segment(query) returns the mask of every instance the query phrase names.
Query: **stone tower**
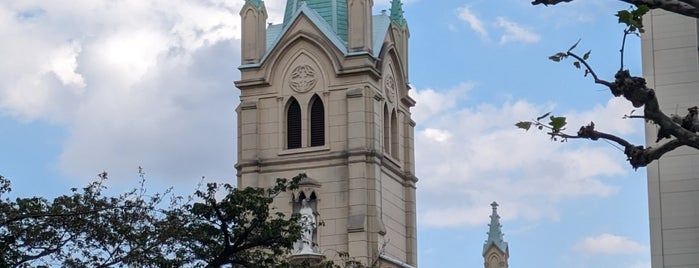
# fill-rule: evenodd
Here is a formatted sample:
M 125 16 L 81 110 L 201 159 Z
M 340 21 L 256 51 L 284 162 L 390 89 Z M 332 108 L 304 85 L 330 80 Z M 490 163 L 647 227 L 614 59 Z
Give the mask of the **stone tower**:
M 488 238 L 483 246 L 484 268 L 508 268 L 509 248 L 508 243 L 504 241 L 504 235 L 501 229 L 502 226 L 499 221 L 500 217 L 497 213 L 498 204 L 494 201 L 491 205 L 492 209 L 491 220 L 489 225 Z
M 307 175 L 298 191 L 277 197 L 275 207 L 284 213 L 301 212 L 308 227 L 296 250 L 296 258 L 324 254 L 330 259 L 337 259 L 337 252 L 346 252 L 355 259 L 365 264 L 377 260 L 381 262 L 381 267 L 417 267 L 415 192 L 417 179 L 414 170 L 414 125 L 410 110 L 416 103 L 408 94 L 408 29 L 400 0 L 394 0 L 390 12 L 372 15 L 373 0 L 287 0 L 283 23 L 267 25 L 264 1 L 247 0 L 241 11 L 242 27 L 242 46 L 241 79 L 234 83 L 239 90 L 241 103 L 236 109 L 238 116 L 238 162 L 236 166 L 239 186 L 267 187 L 273 184 L 276 178 L 290 178 L 303 172 Z
M 670 267 L 699 267 L 699 194 L 699 151 L 683 145 L 647 166 L 651 251 L 651 260 L 653 268 Z M 643 20 L 646 32 L 642 35 L 642 55 L 643 75 L 649 87 L 654 88 L 661 108 L 667 114 L 686 114 L 688 108 L 699 105 L 699 20 L 661 10 L 652 10 Z M 646 144 L 650 147 L 656 147 L 657 125 L 646 124 Z

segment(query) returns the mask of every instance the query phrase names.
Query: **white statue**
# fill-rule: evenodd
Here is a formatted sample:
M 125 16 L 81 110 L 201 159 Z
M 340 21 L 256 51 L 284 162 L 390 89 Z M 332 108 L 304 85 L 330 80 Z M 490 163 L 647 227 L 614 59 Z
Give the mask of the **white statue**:
M 301 207 L 299 211 L 300 215 L 300 222 L 302 229 L 301 238 L 299 242 L 297 242 L 297 254 L 302 254 L 315 253 L 313 246 L 313 234 L 316 228 L 316 221 L 315 217 L 313 213 L 313 209 L 309 206 L 307 200 L 303 199 L 301 203 Z

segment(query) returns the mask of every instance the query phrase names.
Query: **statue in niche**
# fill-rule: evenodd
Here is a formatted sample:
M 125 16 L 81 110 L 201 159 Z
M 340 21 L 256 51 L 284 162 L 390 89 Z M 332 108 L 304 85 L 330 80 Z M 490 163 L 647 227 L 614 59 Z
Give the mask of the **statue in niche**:
M 300 222 L 302 230 L 301 234 L 301 238 L 297 245 L 297 254 L 303 254 L 316 253 L 313 248 L 313 235 L 317 227 L 316 220 L 313 210 L 308 203 L 308 202 L 305 198 L 301 200 L 301 207 L 299 211 L 300 217 Z

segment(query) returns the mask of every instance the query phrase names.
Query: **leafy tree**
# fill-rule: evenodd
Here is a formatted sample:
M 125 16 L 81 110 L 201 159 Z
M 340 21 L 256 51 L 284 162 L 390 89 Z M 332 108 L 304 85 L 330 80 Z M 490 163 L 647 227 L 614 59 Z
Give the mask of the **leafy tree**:
M 621 10 L 617 12 L 618 22 L 627 25 L 623 32 L 620 61 L 621 66 L 614 76 L 614 81 L 608 81 L 600 78 L 587 61 L 590 56 L 590 50 L 582 55 L 574 51 L 579 43 L 576 43 L 566 51 L 555 54 L 548 58 L 556 62 L 572 59 L 574 67 L 584 70 L 584 76 L 590 75 L 596 84 L 602 85 L 608 88 L 614 97 L 623 97 L 637 108 L 643 107 L 643 115 L 628 114 L 625 118 L 639 118 L 655 124 L 659 127 L 657 142 L 666 139 L 670 140 L 659 144 L 656 148 L 633 144 L 622 137 L 596 130 L 594 122 L 579 128 L 576 134 L 566 133 L 566 118 L 548 113 L 533 120 L 519 122 L 515 124 L 518 128 L 529 130 L 532 126 L 544 131 L 555 141 L 564 141 L 571 139 L 607 140 L 618 144 L 624 148 L 624 152 L 630 164 L 634 168 L 644 167 L 671 151 L 682 146 L 688 146 L 699 150 L 699 114 L 697 106 L 689 108 L 686 115 L 668 115 L 662 112 L 655 91 L 647 86 L 644 78 L 631 75 L 630 71 L 624 68 L 624 48 L 628 36 L 639 35 L 643 32 L 643 16 L 651 9 L 661 9 L 691 17 L 699 18 L 699 1 L 695 0 L 619 0 L 635 5 L 628 10 Z M 556 5 L 562 2 L 570 2 L 574 0 L 534 0 L 532 4 Z M 541 121 L 546 119 L 550 121 Z
M 215 183 L 209 183 L 204 191 L 198 190 L 195 194 L 201 201 L 168 212 L 168 219 L 181 227 L 181 231 L 176 234 L 178 242 L 182 244 L 177 259 L 196 264 L 204 264 L 211 267 L 219 267 L 223 265 L 238 265 L 244 267 L 270 267 L 277 266 L 283 263 L 293 247 L 294 242 L 300 238 L 301 228 L 298 222 L 298 215 L 293 215 L 289 218 L 280 212 L 275 212 L 271 207 L 274 198 L 286 190 L 296 188 L 302 175 L 298 175 L 290 183 L 285 179 L 278 179 L 276 185 L 269 189 L 251 188 L 238 189 L 229 184 L 219 185 Z M 221 188 L 226 191 L 225 196 L 219 200 L 216 195 Z
M 107 173 L 101 173 L 98 181 L 91 183 L 80 191 L 71 188 L 71 194 L 57 197 L 51 201 L 40 197 L 18 198 L 11 200 L 8 195 L 11 191 L 10 181 L 0 176 L 0 267 L 11 267 L 63 266 L 68 267 L 103 267 L 136 262 L 141 254 L 148 255 L 152 252 L 160 251 L 159 240 L 145 240 L 144 237 L 157 237 L 157 230 L 151 228 L 158 220 L 152 212 L 163 196 L 157 194 L 144 200 L 144 192 L 131 191 L 116 197 L 102 197 L 102 191 L 107 188 L 102 184 L 107 178 Z
M 300 237 L 301 231 L 298 214 L 287 216 L 272 207 L 273 199 L 285 191 L 297 189 L 299 180 L 306 175 L 301 174 L 291 179 L 278 179 L 273 187 L 267 189 L 257 188 L 237 188 L 229 184 L 208 183 L 204 190 L 196 190 L 193 196 L 186 198 L 172 195 L 169 190 L 162 194 L 149 195 L 145 189 L 144 172 L 139 168 L 141 183 L 140 187 L 115 197 L 104 196 L 107 173 L 100 174 L 98 180 L 81 189 L 72 189 L 70 194 L 57 197 L 52 200 L 36 197 L 10 199 L 11 186 L 9 180 L 0 176 L 0 267 L 37 267 L 41 266 L 84 267 L 277 267 L 294 268 L 298 267 L 339 268 L 345 266 L 359 268 L 364 267 L 350 257 L 347 253 L 339 252 L 337 261 L 322 259 L 312 261 L 292 262 L 289 257 L 294 244 Z M 374 260 L 369 267 L 378 267 L 378 261 Z

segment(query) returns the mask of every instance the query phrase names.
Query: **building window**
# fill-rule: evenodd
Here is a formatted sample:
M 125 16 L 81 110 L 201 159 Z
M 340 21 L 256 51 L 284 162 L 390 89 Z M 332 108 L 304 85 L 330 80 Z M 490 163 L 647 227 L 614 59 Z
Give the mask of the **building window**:
M 325 134 L 324 111 L 324 106 L 321 99 L 317 95 L 312 98 L 311 102 L 310 111 L 310 146 L 323 146 L 325 143 Z
M 391 114 L 391 128 L 390 132 L 391 136 L 391 155 L 395 158 L 397 159 L 398 157 L 399 142 L 398 135 L 398 122 L 395 110 L 393 110 Z
M 290 149 L 301 148 L 302 144 L 302 138 L 301 131 L 302 133 L 301 122 L 301 110 L 298 101 L 292 97 L 289 103 L 287 108 L 286 119 L 287 148 Z
M 387 107 L 385 104 L 383 114 L 383 124 L 384 132 L 383 130 L 384 146 L 384 151 L 386 152 L 390 152 L 390 120 Z

